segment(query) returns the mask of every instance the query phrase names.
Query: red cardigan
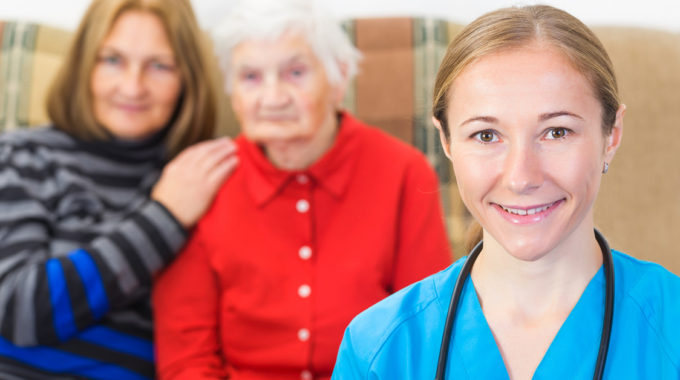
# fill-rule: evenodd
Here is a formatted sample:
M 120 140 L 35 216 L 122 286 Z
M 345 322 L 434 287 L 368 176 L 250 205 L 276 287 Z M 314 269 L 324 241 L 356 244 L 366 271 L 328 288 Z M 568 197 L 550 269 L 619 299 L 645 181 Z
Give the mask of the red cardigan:
M 305 171 L 291 172 L 276 169 L 266 158 L 258 147 L 243 137 L 238 138 L 240 166 L 222 187 L 212 207 L 197 226 L 183 253 L 157 281 L 153 294 L 159 378 L 196 379 L 229 376 L 230 380 L 265 379 L 326 379 L 330 377 L 344 329 L 356 314 L 400 288 L 446 267 L 451 260 L 441 209 L 436 175 L 419 151 L 374 128 L 365 126 L 348 114 L 343 114 L 339 131 L 333 146 L 321 159 Z

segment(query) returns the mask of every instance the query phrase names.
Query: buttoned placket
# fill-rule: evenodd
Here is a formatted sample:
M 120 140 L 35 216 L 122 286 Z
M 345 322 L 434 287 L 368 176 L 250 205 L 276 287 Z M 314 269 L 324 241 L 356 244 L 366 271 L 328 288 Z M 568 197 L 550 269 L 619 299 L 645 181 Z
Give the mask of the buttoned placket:
M 300 272 L 300 278 L 296 279 L 297 285 L 296 293 L 299 300 L 300 310 L 304 310 L 303 315 L 300 320 L 301 325 L 297 331 L 297 339 L 303 344 L 305 359 L 311 365 L 311 342 L 313 330 L 312 329 L 312 298 L 314 294 L 314 290 L 312 286 L 314 256 L 315 254 L 313 244 L 314 240 L 312 235 L 314 230 L 313 223 L 313 199 L 314 183 L 307 173 L 299 173 L 295 175 L 292 185 L 295 189 L 295 194 L 298 195 L 294 205 L 295 211 L 306 227 L 304 229 L 307 233 L 296 252 L 291 253 L 302 269 Z M 313 373 L 310 368 L 304 368 L 300 374 L 300 378 L 306 380 L 313 379 Z

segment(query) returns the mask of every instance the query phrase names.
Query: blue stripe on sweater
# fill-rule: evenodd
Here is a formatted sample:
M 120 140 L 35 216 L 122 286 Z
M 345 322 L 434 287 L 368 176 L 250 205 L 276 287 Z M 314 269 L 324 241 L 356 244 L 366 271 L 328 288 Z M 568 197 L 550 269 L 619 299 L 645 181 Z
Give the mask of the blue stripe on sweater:
M 70 374 L 87 377 L 92 379 L 109 380 L 129 379 L 132 380 L 150 380 L 148 378 L 124 368 L 111 364 L 101 362 L 51 348 L 43 347 L 36 347 L 24 348 L 15 346 L 4 339 L 0 337 L 0 355 L 11 358 L 44 371 L 61 374 Z
M 73 336 L 77 331 L 71 307 L 71 304 L 62 266 L 58 259 L 53 258 L 46 261 L 46 267 L 53 318 L 54 327 L 58 338 L 62 341 L 66 340 Z
M 89 306 L 96 320 L 102 318 L 109 309 L 109 303 L 103 283 L 102 279 L 94 261 L 91 257 L 89 253 L 82 249 L 78 249 L 68 256 L 73 263 L 76 269 L 79 274 L 84 287 Z
M 143 339 L 124 334 L 103 326 L 94 326 L 84 331 L 78 335 L 79 339 L 116 351 L 122 352 L 152 362 L 154 361 L 154 352 L 152 343 Z

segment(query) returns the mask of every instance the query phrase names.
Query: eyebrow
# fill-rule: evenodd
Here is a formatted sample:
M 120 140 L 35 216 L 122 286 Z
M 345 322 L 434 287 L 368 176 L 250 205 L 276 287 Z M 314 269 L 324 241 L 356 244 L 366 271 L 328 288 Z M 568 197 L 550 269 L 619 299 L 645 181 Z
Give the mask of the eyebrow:
M 577 118 L 582 120 L 584 119 L 580 116 L 571 112 L 565 111 L 555 111 L 557 112 L 552 112 L 541 114 L 538 119 L 541 123 L 550 119 L 559 117 L 566 116 Z M 492 124 L 496 124 L 500 121 L 496 117 L 488 116 L 476 116 L 463 121 L 459 126 L 474 122 L 482 122 Z
M 563 116 L 567 116 L 577 118 L 583 120 L 583 118 L 579 115 L 566 111 L 556 111 L 558 112 L 553 112 L 541 114 L 539 117 L 539 121 L 545 121 L 554 118 Z
M 304 61 L 304 57 L 302 53 L 298 53 L 286 59 L 280 64 L 278 65 L 279 67 L 289 65 L 298 61 Z M 238 70 L 253 70 L 258 68 L 258 65 L 251 65 L 250 63 L 246 62 L 245 63 L 241 63 L 236 66 L 237 71 Z
M 97 53 L 100 54 L 114 54 L 124 56 L 128 55 L 123 51 L 114 46 L 109 45 L 105 45 L 100 47 Z M 156 53 L 145 57 L 145 59 L 155 59 L 166 60 L 164 59 L 175 61 L 176 59 L 173 53 L 167 52 Z
M 297 53 L 286 60 L 286 62 L 293 62 L 298 60 L 302 60 L 304 56 L 302 53 Z
M 470 118 L 461 123 L 459 126 L 463 126 L 463 125 L 478 121 L 492 124 L 496 124 L 498 123 L 498 119 L 494 117 L 490 116 L 476 116 L 471 118 Z

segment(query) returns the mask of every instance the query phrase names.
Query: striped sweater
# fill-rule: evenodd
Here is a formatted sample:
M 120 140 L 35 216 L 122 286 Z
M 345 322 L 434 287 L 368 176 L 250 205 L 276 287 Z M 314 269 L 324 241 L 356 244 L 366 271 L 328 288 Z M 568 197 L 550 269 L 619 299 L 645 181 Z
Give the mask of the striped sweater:
M 54 127 L 21 130 L 0 135 L 0 379 L 61 379 L 84 378 L 107 379 L 145 379 L 154 377 L 151 312 L 149 298 L 152 277 L 172 260 L 186 239 L 186 232 L 165 208 L 149 198 L 150 189 L 158 178 L 164 162 L 163 132 L 143 142 L 85 142 L 75 139 Z

